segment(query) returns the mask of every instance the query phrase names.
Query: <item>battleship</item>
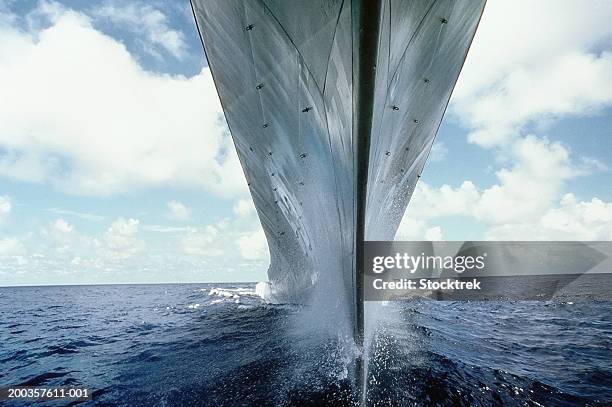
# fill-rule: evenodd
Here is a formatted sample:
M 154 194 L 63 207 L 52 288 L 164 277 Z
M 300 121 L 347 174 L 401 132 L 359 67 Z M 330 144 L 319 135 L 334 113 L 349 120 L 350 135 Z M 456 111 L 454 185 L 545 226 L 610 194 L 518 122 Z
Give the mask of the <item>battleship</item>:
M 191 0 L 193 13 L 234 144 L 268 243 L 270 262 L 265 292 L 271 302 L 316 303 L 332 297 L 335 305 L 326 311 L 345 315 L 351 322 L 356 341 L 364 340 L 363 275 L 358 259 L 362 258 L 362 242 L 368 240 L 392 240 L 421 174 L 483 12 L 485 0 Z

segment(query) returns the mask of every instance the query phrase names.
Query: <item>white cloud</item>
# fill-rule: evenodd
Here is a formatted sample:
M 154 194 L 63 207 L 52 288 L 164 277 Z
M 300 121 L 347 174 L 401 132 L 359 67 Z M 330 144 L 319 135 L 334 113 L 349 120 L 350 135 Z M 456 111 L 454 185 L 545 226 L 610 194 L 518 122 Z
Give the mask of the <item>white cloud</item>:
M 487 239 L 496 240 L 612 240 L 612 202 L 604 202 L 596 197 L 589 201 L 578 201 L 574 195 L 570 193 L 563 196 L 558 205 L 549 209 L 537 220 L 530 222 L 519 222 L 503 224 L 492 227 L 487 233 Z
M 23 245 L 19 239 L 15 238 L 0 238 L 0 257 L 4 257 L 15 256 L 23 254 L 25 250 Z
M 435 227 L 428 228 L 425 232 L 425 240 L 436 241 L 441 241 L 443 240 L 442 235 L 442 230 L 440 226 L 433 226 Z
M 83 212 L 68 210 L 60 208 L 50 208 L 46 211 L 60 215 L 72 216 L 87 220 L 94 221 L 103 221 L 105 218 L 102 216 L 94 214 Z
M 608 239 L 612 222 L 611 213 L 612 203 L 607 203 L 595 198 L 591 201 L 580 202 L 571 194 L 563 194 L 567 181 L 576 177 L 584 176 L 601 169 L 600 165 L 588 161 L 572 162 L 570 150 L 563 145 L 533 136 L 516 139 L 509 147 L 506 159 L 511 165 L 496 172 L 497 183 L 487 188 L 479 189 L 469 180 L 455 188 L 446 184 L 436 189 L 421 181 L 418 185 L 396 236 L 398 240 L 420 239 L 439 240 L 437 225 L 430 228 L 430 221 L 449 216 L 466 216 L 476 223 L 482 223 L 487 226 L 483 238 L 497 240 L 583 239 L 587 240 Z
M 159 52 L 160 48 L 166 51 L 176 58 L 181 59 L 187 54 L 187 47 L 183 32 L 170 28 L 168 24 L 168 19 L 164 13 L 157 9 L 144 3 L 133 3 L 128 4 L 112 2 L 102 7 L 95 9 L 94 14 L 96 18 L 102 19 L 106 22 L 110 21 L 137 34 L 146 39 L 146 47 L 143 49 L 155 57 L 162 58 Z
M 396 236 L 397 240 L 409 240 L 413 239 L 440 240 L 442 230 L 437 226 L 430 227 L 430 222 L 448 216 L 466 216 L 476 223 L 482 223 L 487 226 L 483 238 L 494 240 L 604 240 L 612 239 L 612 202 L 608 203 L 596 198 L 589 201 L 578 201 L 573 194 L 564 193 L 566 180 L 587 174 L 584 164 L 571 163 L 569 150 L 559 144 L 529 136 L 518 140 L 513 146 L 511 158 L 512 168 L 503 168 L 497 172 L 498 183 L 480 191 L 471 181 L 466 181 L 456 188 L 446 185 L 436 189 L 423 182 L 418 184 Z
M 0 196 L 0 224 L 6 220 L 10 214 L 12 210 L 12 206 L 10 198 L 6 196 Z
M 474 129 L 469 136 L 470 141 L 486 147 L 497 145 L 519 135 L 522 126 L 531 121 L 542 121 L 570 115 L 590 115 L 612 103 L 612 54 L 606 52 L 599 56 L 587 54 L 573 54 L 560 56 L 558 60 L 545 65 L 517 69 L 484 94 L 457 104 L 461 116 L 466 118 Z
M 237 201 L 234 206 L 233 211 L 238 217 L 237 221 L 235 222 L 237 239 L 235 239 L 241 258 L 248 261 L 258 261 L 269 262 L 269 251 L 265 234 L 262 228 L 252 199 L 249 197 Z
M 180 241 L 180 248 L 183 253 L 191 255 L 206 256 L 220 256 L 227 253 L 218 245 L 220 237 L 219 227 L 214 225 L 209 225 L 202 229 L 204 230 L 191 229 Z
M 257 234 L 252 217 L 237 217 L 232 219 L 222 219 L 213 224 L 201 227 L 167 227 L 156 225 L 142 225 L 138 219 L 128 218 L 119 218 L 112 222 L 105 231 L 90 234 L 79 231 L 73 224 L 62 218 L 55 219 L 40 230 L 39 234 L 27 233 L 21 238 L 0 238 L 0 274 L 15 278 L 19 275 L 41 276 L 58 281 L 70 282 L 79 273 L 84 273 L 79 277 L 97 281 L 101 278 L 118 278 L 122 281 L 146 281 L 152 277 L 160 281 L 174 278 L 174 271 L 189 279 L 202 279 L 201 273 L 212 273 L 217 268 L 228 273 L 246 273 L 241 278 L 247 275 L 257 275 L 265 272 L 266 244 L 263 234 Z M 157 233 L 165 233 L 162 240 L 159 235 L 143 233 L 142 230 Z M 224 279 L 216 274 L 210 274 L 209 278 Z
M 256 213 L 255 207 L 251 198 L 245 198 L 237 201 L 233 208 L 233 212 L 237 215 L 241 217 L 245 217 L 255 215 Z
M 146 246 L 144 241 L 138 237 L 139 225 L 139 220 L 130 218 L 129 219 L 119 218 L 109 227 L 104 237 L 105 248 L 107 253 L 111 259 L 124 260 L 143 252 Z
M 63 218 L 58 218 L 47 225 L 40 230 L 40 239 L 39 244 L 33 247 L 29 251 L 40 251 L 46 255 L 59 261 L 69 261 L 76 252 L 82 254 L 91 252 L 94 249 L 93 244 L 93 239 L 86 235 L 79 233 L 74 226 Z M 23 243 L 28 244 L 36 243 L 37 240 L 32 235 Z
M 192 210 L 182 203 L 178 201 L 171 201 L 167 203 L 167 207 L 169 211 L 169 218 L 176 220 L 182 221 L 186 221 L 190 219 Z
M 418 220 L 413 217 L 409 216 L 407 211 L 402 220 L 395 236 L 396 240 L 402 240 L 407 241 L 424 239 L 426 226 L 426 221 L 422 220 Z
M 418 183 L 406 213 L 413 215 L 410 217 L 418 216 L 422 219 L 429 219 L 444 216 L 469 214 L 480 199 L 480 193 L 472 182 L 468 181 L 463 182 L 460 187 L 454 188 L 448 185 L 444 185 L 439 188 L 433 188 L 424 182 Z
M 96 195 L 105 195 L 154 186 L 174 185 L 205 189 L 226 196 L 247 193 L 246 183 L 222 117 L 222 112 L 209 69 L 205 68 L 198 74 L 189 78 L 145 72 L 121 43 L 93 28 L 87 16 L 72 11 L 62 11 L 50 26 L 40 31 L 24 32 L 12 26 L 0 25 L 0 146 L 4 152 L 0 156 L 0 175 L 21 181 L 49 183 L 68 193 Z
M 53 23 L 66 12 L 70 12 L 71 11 L 56 1 L 46 0 L 39 0 L 36 7 L 24 16 L 25 21 L 29 30 L 36 30 L 40 29 L 49 23 Z
M 428 227 L 428 223 L 427 220 L 419 219 L 406 215 L 402 220 L 395 237 L 396 240 L 407 241 L 429 240 L 434 241 L 439 241 L 443 240 L 443 234 L 441 226 L 434 226 Z
M 473 208 L 475 217 L 493 223 L 499 223 L 512 221 L 518 219 L 532 219 L 541 215 L 559 196 L 565 181 L 581 174 L 570 161 L 570 152 L 560 144 L 529 136 L 517 141 L 512 147 L 511 155 L 513 166 L 509 169 L 503 168 L 496 173 L 499 183 L 483 191 L 479 202 Z
M 569 235 L 581 240 L 612 240 L 612 202 L 604 202 L 598 198 L 594 198 L 590 201 L 578 201 L 576 197 L 572 194 L 565 194 L 561 201 L 559 208 L 549 210 L 542 218 L 540 223 L 545 230 L 554 231 L 555 234 L 565 236 Z
M 160 233 L 168 233 L 170 234 L 183 233 L 191 230 L 192 228 L 184 226 L 180 227 L 171 226 L 157 225 L 142 225 L 142 229 L 146 231 Z
M 115 261 L 117 257 L 114 252 L 115 248 L 109 247 L 104 243 L 106 239 L 100 239 L 81 232 L 71 223 L 62 218 L 58 218 L 45 227 L 41 229 L 39 237 L 43 240 L 39 240 L 30 235 L 29 239 L 25 243 L 32 246 L 30 251 L 45 255 L 49 261 L 56 261 L 63 265 L 68 264 L 73 257 L 80 257 L 84 259 L 90 259 L 94 258 L 102 260 Z M 105 236 L 110 233 L 108 229 Z
M 541 129 L 564 117 L 591 115 L 612 104 L 612 51 L 609 47 L 612 36 L 612 8 L 607 0 L 593 0 L 587 8 L 581 0 L 554 1 L 499 0 L 489 2 L 452 99 L 451 110 L 470 131 L 468 140 L 485 148 L 494 148 L 500 168 L 495 173 L 497 182 L 487 187 L 477 187 L 472 181 L 465 181 L 458 188 L 447 185 L 435 188 L 421 182 L 417 187 L 397 235 L 398 239 L 405 235 L 423 237 L 430 230 L 430 237 L 436 237 L 437 226 L 429 224 L 447 216 L 462 216 L 486 227 L 481 238 L 534 240 L 551 239 L 610 239 L 610 204 L 596 198 L 580 202 L 574 195 L 566 193 L 568 181 L 598 171 L 608 171 L 607 165 L 593 158 L 574 156 L 568 146 L 527 132 L 529 124 L 534 129 Z
M 448 153 L 448 149 L 443 141 L 436 141 L 433 145 L 430 152 L 428 159 L 429 161 L 438 162 L 442 161 L 447 157 Z
M 520 135 L 522 127 L 529 122 L 540 122 L 568 115 L 589 115 L 612 103 L 612 54 L 601 50 L 601 46 L 609 44 L 612 39 L 612 8 L 607 0 L 591 0 L 587 8 L 582 0 L 569 0 L 562 2 L 554 0 L 500 0 L 488 3 L 472 47 L 453 96 L 452 110 L 472 131 L 468 140 L 486 147 L 498 146 Z
M 243 259 L 248 260 L 264 260 L 269 259 L 269 255 L 267 243 L 264 232 L 260 229 L 246 234 L 238 239 L 237 243 L 239 248 L 240 253 Z
M 63 219 L 62 220 L 61 218 L 56 220 L 56 221 L 52 223 L 52 228 L 59 233 L 68 234 L 74 231 L 74 227 Z
M 514 211 L 506 213 L 507 207 L 501 206 L 497 212 L 481 213 L 482 208 L 496 209 L 494 205 L 484 200 L 485 193 L 477 193 L 475 197 L 470 188 L 465 189 L 466 181 L 461 187 L 454 189 L 446 185 L 438 189 L 434 189 L 426 185 L 420 186 L 415 193 L 414 204 L 410 203 L 409 208 L 398 229 L 395 240 L 442 240 L 442 227 L 431 224 L 447 216 L 459 215 L 464 216 L 475 224 L 482 223 L 487 227 L 480 239 L 486 240 L 612 240 L 612 202 L 606 202 L 596 197 L 586 202 L 578 200 L 575 195 L 568 193 L 547 205 L 542 206 L 541 210 L 532 212 Z M 472 202 L 473 207 L 438 204 L 426 211 L 418 211 L 425 202 L 433 202 L 442 196 L 451 197 L 463 202 Z
M 186 232 L 182 233 L 178 242 L 178 250 L 183 254 L 208 258 L 215 257 L 221 258 L 225 261 L 233 262 L 238 258 L 248 261 L 259 261 L 268 259 L 268 249 L 265 235 L 253 210 L 244 211 L 237 218 L 229 218 L 201 227 L 188 228 Z M 244 206 L 238 203 L 237 207 L 245 209 L 251 206 L 250 200 L 245 200 Z

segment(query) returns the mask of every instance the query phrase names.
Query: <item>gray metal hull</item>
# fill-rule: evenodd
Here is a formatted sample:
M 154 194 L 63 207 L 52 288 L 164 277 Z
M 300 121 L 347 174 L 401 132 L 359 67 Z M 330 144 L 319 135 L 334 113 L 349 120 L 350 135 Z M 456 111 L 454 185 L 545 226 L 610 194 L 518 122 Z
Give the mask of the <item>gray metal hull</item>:
M 485 0 L 352 0 L 192 0 L 194 13 L 227 120 L 270 250 L 271 263 L 268 273 L 273 300 L 285 302 L 317 301 L 333 296 L 336 309 L 346 309 L 353 319 L 359 312 L 360 294 L 357 258 L 360 240 L 392 240 L 424 165 L 484 7 Z

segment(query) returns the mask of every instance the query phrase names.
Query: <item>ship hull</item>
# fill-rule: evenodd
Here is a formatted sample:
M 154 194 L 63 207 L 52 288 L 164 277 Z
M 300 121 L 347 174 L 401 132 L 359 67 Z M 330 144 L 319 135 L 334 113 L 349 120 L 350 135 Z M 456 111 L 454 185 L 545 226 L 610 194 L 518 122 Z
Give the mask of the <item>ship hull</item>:
M 280 302 L 318 302 L 334 298 L 328 312 L 345 315 L 355 326 L 362 325 L 362 288 L 359 268 L 360 242 L 364 240 L 392 240 L 422 171 L 483 10 L 485 0 L 432 0 L 426 1 L 360 0 L 191 0 L 194 14 L 224 111 L 270 250 L 269 285 L 267 290 L 270 300 Z

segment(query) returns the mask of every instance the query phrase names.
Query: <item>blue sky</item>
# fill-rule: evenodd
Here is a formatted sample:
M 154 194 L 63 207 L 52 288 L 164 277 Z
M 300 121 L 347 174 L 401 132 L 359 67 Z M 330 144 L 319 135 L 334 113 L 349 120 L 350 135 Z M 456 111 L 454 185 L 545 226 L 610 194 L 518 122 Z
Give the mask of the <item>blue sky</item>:
M 266 281 L 267 248 L 228 134 L 187 1 L 46 1 L 0 0 L 0 285 L 153 282 Z M 461 240 L 476 239 L 612 239 L 612 25 L 612 2 L 593 0 L 587 9 L 581 0 L 564 1 L 490 0 L 428 163 L 397 235 L 403 239 Z

